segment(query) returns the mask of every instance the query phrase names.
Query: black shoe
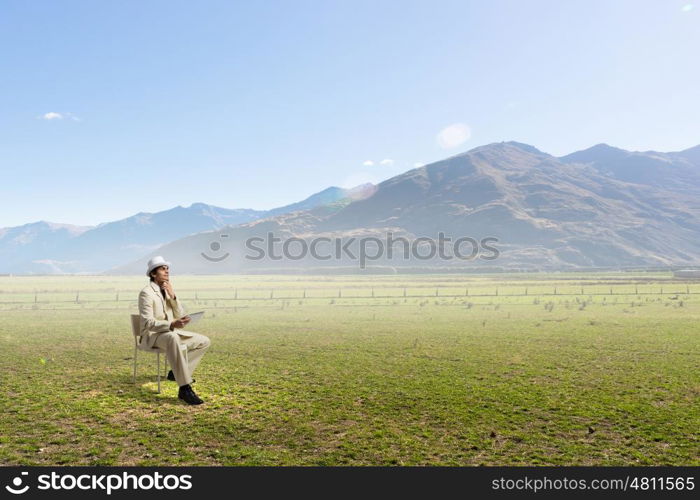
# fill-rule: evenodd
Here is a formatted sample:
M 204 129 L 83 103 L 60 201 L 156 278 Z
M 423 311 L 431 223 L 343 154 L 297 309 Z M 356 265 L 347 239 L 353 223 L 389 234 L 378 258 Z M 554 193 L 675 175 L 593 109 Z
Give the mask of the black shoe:
M 170 370 L 167 375 L 167 380 L 171 381 L 175 381 L 176 380 L 172 370 Z M 194 378 L 191 383 L 195 383 L 196 381 Z
M 183 400 L 187 403 L 191 405 L 198 405 L 203 403 L 203 400 L 197 396 L 189 385 L 185 385 L 180 387 L 178 397 Z

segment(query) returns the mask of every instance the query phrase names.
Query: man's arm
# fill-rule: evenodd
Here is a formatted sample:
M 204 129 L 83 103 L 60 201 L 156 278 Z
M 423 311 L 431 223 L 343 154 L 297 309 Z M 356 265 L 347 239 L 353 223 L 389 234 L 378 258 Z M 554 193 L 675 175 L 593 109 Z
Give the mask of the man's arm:
M 156 333 L 160 333 L 170 331 L 171 322 L 164 320 L 159 320 L 155 318 L 153 312 L 152 299 L 146 291 L 141 291 L 139 295 L 139 312 L 142 322 L 146 329 Z
M 172 286 L 169 281 L 165 281 L 162 285 L 165 295 L 167 301 L 172 308 L 176 320 L 185 316 L 185 312 L 184 308 L 177 298 Z
M 168 300 L 172 308 L 176 319 L 182 318 L 186 313 L 184 308 L 180 301 L 176 298 L 169 298 Z

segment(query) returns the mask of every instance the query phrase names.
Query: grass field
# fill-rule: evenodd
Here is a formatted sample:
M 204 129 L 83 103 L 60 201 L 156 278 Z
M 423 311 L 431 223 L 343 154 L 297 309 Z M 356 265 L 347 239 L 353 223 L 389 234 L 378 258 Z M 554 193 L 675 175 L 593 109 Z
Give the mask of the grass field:
M 0 277 L 0 384 L 0 465 L 498 465 L 700 465 L 700 389 L 700 283 L 674 281 L 670 275 L 613 273 L 584 276 L 574 274 L 491 276 L 173 276 L 173 286 L 188 310 L 207 310 L 207 316 L 194 330 L 209 336 L 213 344 L 197 371 L 195 388 L 206 404 L 193 408 L 178 401 L 176 384 L 165 381 L 161 395 L 156 393 L 155 356 L 140 351 L 137 384 L 132 383 L 133 344 L 128 314 L 137 312 L 136 298 L 144 277 Z

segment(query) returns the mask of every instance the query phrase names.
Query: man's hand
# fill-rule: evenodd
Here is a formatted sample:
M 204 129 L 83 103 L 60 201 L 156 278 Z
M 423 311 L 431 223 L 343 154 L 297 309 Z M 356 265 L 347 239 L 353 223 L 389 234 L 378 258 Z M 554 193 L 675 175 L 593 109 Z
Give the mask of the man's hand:
M 192 319 L 188 316 L 184 316 L 184 317 L 174 321 L 171 323 L 170 330 L 172 331 L 175 329 L 180 329 L 184 328 L 190 321 Z
M 169 281 L 165 281 L 161 284 L 161 288 L 165 290 L 167 295 L 171 298 L 174 298 L 175 296 L 172 286 Z

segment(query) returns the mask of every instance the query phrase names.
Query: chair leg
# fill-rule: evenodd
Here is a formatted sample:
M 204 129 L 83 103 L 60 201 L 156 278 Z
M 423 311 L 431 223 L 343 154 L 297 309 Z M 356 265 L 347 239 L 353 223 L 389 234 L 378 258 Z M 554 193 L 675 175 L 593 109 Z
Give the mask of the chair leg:
M 160 371 L 160 352 L 158 352 L 157 355 L 157 377 L 158 389 L 158 393 L 162 392 L 161 391 Z
M 134 349 L 134 356 L 133 375 L 133 382 L 135 385 L 136 381 L 136 377 L 137 355 L 137 347 L 135 344 Z

